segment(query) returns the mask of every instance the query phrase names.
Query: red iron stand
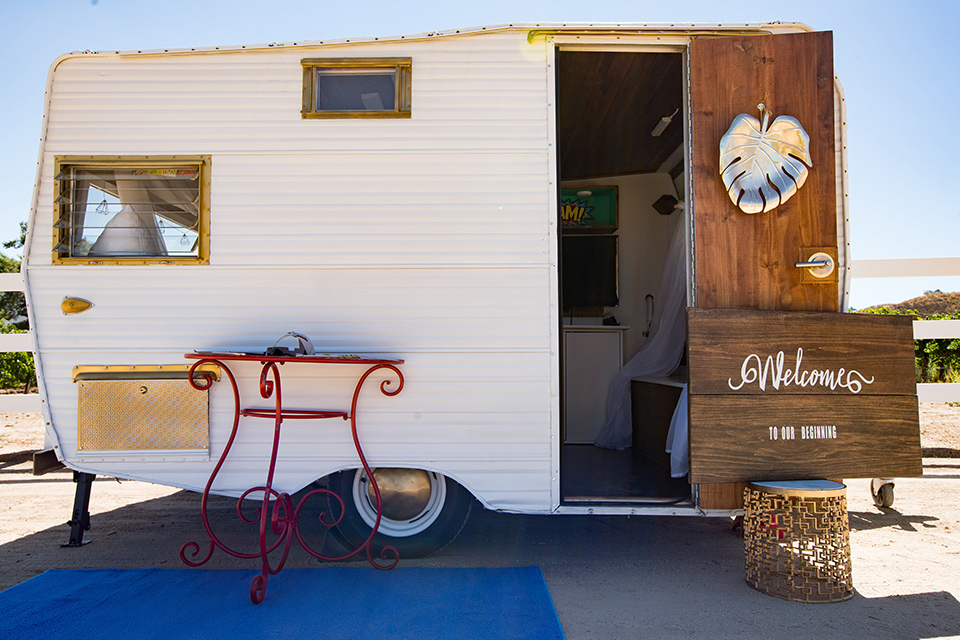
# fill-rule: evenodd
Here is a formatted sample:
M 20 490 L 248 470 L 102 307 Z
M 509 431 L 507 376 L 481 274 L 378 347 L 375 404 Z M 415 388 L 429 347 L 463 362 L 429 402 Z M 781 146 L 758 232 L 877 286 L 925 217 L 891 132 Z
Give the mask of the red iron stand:
M 382 510 L 381 493 L 364 455 L 359 440 L 356 420 L 358 399 L 362 388 L 371 374 L 379 370 L 387 370 L 397 376 L 396 389 L 390 378 L 380 382 L 380 391 L 386 396 L 395 396 L 403 389 L 404 378 L 397 366 L 404 361 L 334 356 L 270 356 L 213 353 L 209 354 L 187 354 L 185 357 L 197 360 L 190 370 L 189 378 L 192 386 L 199 390 L 209 389 L 213 383 L 212 375 L 196 369 L 203 364 L 218 365 L 230 381 L 234 398 L 234 421 L 228 441 L 205 486 L 201 502 L 201 518 L 209 539 L 209 545 L 205 555 L 199 559 L 200 545 L 195 542 L 186 542 L 180 550 L 181 561 L 190 566 L 201 566 L 211 558 L 215 547 L 236 558 L 261 558 L 261 573 L 252 580 L 250 588 L 251 601 L 256 605 L 263 600 L 269 575 L 279 574 L 285 564 L 294 535 L 302 547 L 313 556 L 326 561 L 346 560 L 364 551 L 370 564 L 377 569 L 389 570 L 398 564 L 399 554 L 395 547 L 387 546 L 382 549 L 379 559 L 386 564 L 380 564 L 373 558 L 370 545 L 380 525 Z M 344 504 L 342 498 L 328 489 L 316 489 L 303 496 L 295 508 L 288 493 L 278 493 L 272 486 L 277 460 L 282 422 L 286 419 L 323 419 L 338 418 L 350 421 L 352 435 L 357 454 L 375 492 L 377 516 L 373 529 L 363 544 L 352 552 L 339 556 L 325 556 L 314 549 L 303 539 L 298 526 L 300 511 L 308 499 L 319 494 L 331 495 L 340 505 L 341 516 L 332 523 L 325 520 L 326 512 L 321 512 L 319 520 L 326 527 L 335 526 L 342 517 Z M 271 455 L 265 485 L 249 488 L 238 498 L 236 510 L 238 517 L 247 524 L 259 523 L 259 552 L 244 553 L 231 549 L 219 539 L 210 526 L 207 509 L 210 491 L 234 444 L 241 416 L 255 418 L 274 418 L 274 431 Z M 325 364 L 343 364 L 364 365 L 368 367 L 357 382 L 349 411 L 299 410 L 283 409 L 279 366 L 289 362 Z M 259 390 L 263 399 L 274 398 L 274 408 L 241 408 L 239 389 L 235 377 L 224 361 L 252 361 L 261 363 Z M 247 497 L 256 492 L 263 493 L 262 503 L 252 519 L 242 513 L 242 504 Z M 282 546 L 282 553 L 278 563 L 273 567 L 269 555 Z M 267 541 L 268 521 L 270 532 L 279 537 L 270 545 Z

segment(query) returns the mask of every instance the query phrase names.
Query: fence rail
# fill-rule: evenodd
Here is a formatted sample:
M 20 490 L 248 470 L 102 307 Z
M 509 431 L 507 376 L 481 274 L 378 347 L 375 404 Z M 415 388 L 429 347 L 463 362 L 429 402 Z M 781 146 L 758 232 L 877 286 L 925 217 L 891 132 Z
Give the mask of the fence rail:
M 925 277 L 960 276 L 960 258 L 920 258 L 916 259 L 852 260 L 850 264 L 850 274 L 853 279 L 870 278 Z M 960 320 L 926 320 L 913 322 L 914 339 L 953 339 L 960 338 Z M 917 383 L 918 400 L 922 402 L 960 402 L 960 383 Z
M 856 279 L 867 278 L 922 277 L 951 276 L 960 276 L 960 258 L 919 258 L 913 259 L 852 260 L 850 266 L 851 276 Z
M 926 258 L 922 259 L 859 260 L 851 261 L 850 271 L 852 278 L 882 278 L 928 276 L 960 276 L 960 258 Z M 960 320 L 929 320 L 914 322 L 914 339 L 951 339 L 960 338 Z M 917 387 L 918 400 L 922 402 L 960 402 L 960 383 L 919 383 Z M 2 394 L 0 398 L 0 413 L 19 412 L 39 412 L 42 405 L 39 394 Z M 33 335 L 29 332 L 17 334 L 0 334 L 0 352 L 31 352 L 33 348 Z M 0 273 L 0 292 L 24 291 L 24 277 L 18 273 Z
M 0 413 L 37 412 L 41 411 L 41 400 L 39 394 L 0 394 Z M 33 352 L 33 337 L 31 332 L 14 334 L 0 334 L 0 353 L 21 352 Z M 24 279 L 21 273 L 0 273 L 0 292 L 17 291 L 23 292 L 24 288 Z

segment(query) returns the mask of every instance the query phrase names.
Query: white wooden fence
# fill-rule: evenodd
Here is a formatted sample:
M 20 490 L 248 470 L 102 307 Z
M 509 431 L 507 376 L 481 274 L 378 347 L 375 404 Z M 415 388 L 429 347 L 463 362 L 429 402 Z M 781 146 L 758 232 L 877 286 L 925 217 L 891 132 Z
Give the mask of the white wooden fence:
M 925 258 L 919 259 L 853 260 L 850 266 L 850 273 L 853 278 L 884 278 L 930 276 L 934 277 L 951 276 L 960 276 L 960 258 Z M 960 320 L 928 320 L 914 322 L 914 339 L 953 339 L 960 338 Z M 923 383 L 917 385 L 918 400 L 922 402 L 960 402 L 960 383 Z
M 40 396 L 36 394 L 0 394 L 0 413 L 27 412 L 39 412 L 41 408 Z M 33 352 L 33 338 L 31 333 L 20 333 L 18 334 L 0 334 L 0 352 Z M 22 275 L 18 273 L 0 273 L 0 292 L 19 291 L 24 291 L 24 280 Z
M 851 261 L 850 271 L 852 278 L 875 278 L 933 276 L 960 276 L 960 258 L 927 258 L 923 259 L 858 260 Z M 932 321 L 914 321 L 914 335 L 915 339 L 960 338 L 960 320 L 948 320 Z M 938 384 L 917 384 L 918 399 L 923 402 L 960 402 L 960 383 L 942 383 Z M 0 413 L 19 412 L 39 412 L 41 405 L 39 394 L 0 394 Z M 33 340 L 31 333 L 0 334 L 0 352 L 32 352 Z M 24 291 L 24 279 L 20 273 L 0 273 L 0 292 Z

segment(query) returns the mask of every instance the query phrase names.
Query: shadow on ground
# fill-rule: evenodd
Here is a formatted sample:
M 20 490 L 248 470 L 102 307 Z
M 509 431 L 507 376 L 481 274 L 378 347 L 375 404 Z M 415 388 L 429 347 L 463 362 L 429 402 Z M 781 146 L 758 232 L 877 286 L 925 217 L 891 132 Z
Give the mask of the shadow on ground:
M 935 587 L 928 592 L 870 598 L 858 594 L 846 603 L 816 605 L 788 602 L 751 590 L 744 581 L 742 540 L 727 519 L 683 517 L 551 516 L 510 515 L 485 511 L 478 506 L 458 539 L 437 556 L 424 559 L 401 559 L 401 566 L 487 567 L 540 565 L 568 638 L 841 638 L 936 638 L 960 634 L 960 602 L 949 592 Z M 6 588 L 49 569 L 180 567 L 179 551 L 184 542 L 195 541 L 205 548 L 206 539 L 199 515 L 200 496 L 183 490 L 163 498 L 147 500 L 93 516 L 88 546 L 62 549 L 70 528 L 62 524 L 0 546 L 0 588 Z M 237 520 L 234 500 L 212 497 L 210 507 L 211 524 L 229 542 L 253 551 L 256 529 Z M 888 527 L 924 527 L 937 519 L 931 516 L 906 516 L 892 509 L 882 513 L 850 513 L 855 531 Z M 259 568 L 256 560 L 235 559 L 217 550 L 205 568 Z M 4 477 L 3 482 L 35 482 L 39 491 L 46 482 L 71 482 L 67 472 L 31 479 L 25 473 Z M 294 546 L 286 566 L 323 568 L 324 564 Z M 305 535 L 322 545 L 323 529 L 311 519 L 304 525 Z M 238 599 L 248 598 L 247 593 L 236 593 Z M 270 581 L 285 579 L 282 572 Z
M 935 528 L 940 519 L 932 516 L 912 515 L 906 515 L 895 509 L 880 507 L 881 513 L 871 512 L 848 512 L 849 524 L 851 531 L 864 531 L 888 527 L 895 527 L 905 531 L 917 531 L 917 527 Z

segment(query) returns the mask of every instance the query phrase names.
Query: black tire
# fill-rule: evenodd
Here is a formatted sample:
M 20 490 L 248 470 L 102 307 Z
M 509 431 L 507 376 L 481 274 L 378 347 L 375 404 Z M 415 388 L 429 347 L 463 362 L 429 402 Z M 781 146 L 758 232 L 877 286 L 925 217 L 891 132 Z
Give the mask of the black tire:
M 377 556 L 384 546 L 396 547 L 401 559 L 425 557 L 442 549 L 452 542 L 464 527 L 475 500 L 471 493 L 454 481 L 438 473 L 413 470 L 372 469 L 375 475 L 390 471 L 407 471 L 418 474 L 425 474 L 431 487 L 429 503 L 420 513 L 408 520 L 394 520 L 384 515 L 377 534 L 371 544 L 372 555 Z M 363 469 L 345 471 L 329 476 L 327 487 L 343 499 L 345 511 L 341 520 L 331 531 L 337 541 L 350 550 L 358 549 L 369 536 L 372 528 L 373 501 L 358 505 L 357 500 L 363 500 L 365 488 L 369 486 Z M 329 502 L 331 514 L 335 516 L 339 513 L 339 504 L 331 498 Z
M 888 508 L 893 507 L 894 501 L 894 485 L 891 483 L 886 483 L 880 486 L 876 494 L 874 494 L 874 501 L 877 507 Z

